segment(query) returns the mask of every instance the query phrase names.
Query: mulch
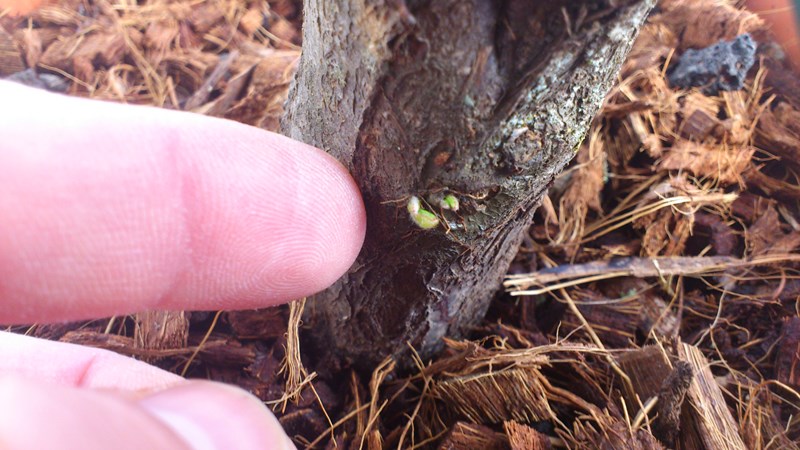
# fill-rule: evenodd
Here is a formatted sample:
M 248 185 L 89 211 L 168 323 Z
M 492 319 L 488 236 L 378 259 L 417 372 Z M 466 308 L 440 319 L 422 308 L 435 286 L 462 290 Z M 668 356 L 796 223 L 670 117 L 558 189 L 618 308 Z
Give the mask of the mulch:
M 369 373 L 343 373 L 334 379 L 316 376 L 313 355 L 304 354 L 299 336 L 301 303 L 258 311 L 151 313 L 81 323 L 43 324 L 13 328 L 35 336 L 110 349 L 182 374 L 238 384 L 270 404 L 299 448 L 338 448 L 545 449 L 549 448 L 712 449 L 799 448 L 800 374 L 800 231 L 800 85 L 760 17 L 720 0 L 664 0 L 650 17 L 573 163 L 553 184 L 484 323 L 466 340 L 447 340 L 446 351 L 433 361 L 417 361 L 417 370 L 402 374 L 389 359 Z M 68 0 L 14 5 L 20 11 L 0 13 L 0 76 L 72 95 L 209 114 L 276 131 L 301 49 L 301 5 L 291 0 L 140 1 Z M 748 33 L 759 46 L 741 89 L 715 92 L 704 86 L 675 86 L 669 79 L 686 50 L 704 48 Z

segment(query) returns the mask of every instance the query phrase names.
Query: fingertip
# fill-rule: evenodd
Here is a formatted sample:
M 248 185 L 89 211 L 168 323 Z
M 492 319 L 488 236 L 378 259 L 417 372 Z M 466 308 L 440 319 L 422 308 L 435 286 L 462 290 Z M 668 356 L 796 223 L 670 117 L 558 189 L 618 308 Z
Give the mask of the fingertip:
M 314 180 L 298 187 L 294 206 L 286 209 L 293 209 L 295 213 L 291 220 L 296 230 L 304 230 L 295 235 L 296 240 L 290 239 L 285 248 L 286 264 L 282 267 L 286 272 L 284 279 L 286 289 L 303 284 L 300 280 L 306 280 L 304 292 L 290 295 L 295 298 L 313 294 L 331 285 L 347 271 L 356 260 L 364 241 L 366 230 L 366 215 L 361 194 L 355 182 L 345 167 L 331 156 L 320 150 L 281 136 L 278 142 L 292 148 L 291 154 L 304 162 L 298 172 L 295 180 Z
M 327 287 L 347 271 L 355 260 L 363 243 L 366 229 L 366 215 L 359 190 L 346 168 L 324 151 L 284 137 L 231 122 L 209 121 L 208 126 L 185 131 L 189 149 L 194 141 L 204 152 L 186 155 L 191 188 L 185 196 L 192 268 L 186 279 L 167 300 L 166 307 L 185 305 L 185 298 L 206 299 L 192 308 L 216 307 L 221 303 L 230 309 L 263 307 L 313 294 Z M 209 145 L 221 136 L 238 136 L 235 145 Z

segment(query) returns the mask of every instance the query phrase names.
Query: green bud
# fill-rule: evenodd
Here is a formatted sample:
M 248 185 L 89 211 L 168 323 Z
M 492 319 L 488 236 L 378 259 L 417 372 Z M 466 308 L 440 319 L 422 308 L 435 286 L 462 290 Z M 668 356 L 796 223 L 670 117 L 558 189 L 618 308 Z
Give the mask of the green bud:
M 422 229 L 432 229 L 439 225 L 439 218 L 433 213 L 422 208 L 420 199 L 416 196 L 412 196 L 409 200 L 407 205 L 407 209 L 413 222 Z
M 415 215 L 411 215 L 412 219 L 416 225 L 423 229 L 431 229 L 437 227 L 439 223 L 439 220 L 437 216 L 431 212 L 423 209 L 422 209 Z
M 440 202 L 440 207 L 447 210 L 458 211 L 459 207 L 459 200 L 452 194 L 447 194 Z

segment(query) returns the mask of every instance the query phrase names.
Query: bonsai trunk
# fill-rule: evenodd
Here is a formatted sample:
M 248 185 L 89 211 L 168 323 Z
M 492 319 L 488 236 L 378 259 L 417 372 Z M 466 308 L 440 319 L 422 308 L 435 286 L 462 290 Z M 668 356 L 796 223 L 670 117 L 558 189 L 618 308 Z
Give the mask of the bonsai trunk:
M 655 0 L 559 1 L 511 0 L 306 0 L 304 8 L 303 53 L 283 122 L 284 134 L 327 150 L 351 170 L 362 191 L 369 219 L 365 245 L 355 265 L 340 281 L 308 303 L 305 320 L 313 329 L 314 340 L 336 361 L 368 367 L 390 354 L 401 358 L 410 343 L 426 358 L 440 348 L 442 336 L 461 336 L 483 317 L 549 184 L 575 154 Z M 423 207 L 438 215 L 439 226 L 422 230 L 405 210 L 412 195 L 423 199 Z M 440 208 L 437 201 L 448 192 L 460 200 L 457 212 Z

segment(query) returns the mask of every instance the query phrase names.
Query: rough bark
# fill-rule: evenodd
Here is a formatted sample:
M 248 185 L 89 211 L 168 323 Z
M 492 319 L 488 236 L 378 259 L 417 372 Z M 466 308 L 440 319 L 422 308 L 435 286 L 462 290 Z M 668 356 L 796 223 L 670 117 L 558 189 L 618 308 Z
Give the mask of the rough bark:
M 351 170 L 363 193 L 368 215 L 367 241 L 355 265 L 334 287 L 319 295 L 307 307 L 306 322 L 312 325 L 315 339 L 333 358 L 367 367 L 389 354 L 400 356 L 410 343 L 426 357 L 439 349 L 443 335 L 461 335 L 482 318 L 548 185 L 576 152 L 654 0 L 615 1 L 457 0 L 306 0 L 304 10 L 303 53 L 282 126 L 286 135 L 327 150 Z M 416 227 L 404 208 L 412 194 L 433 202 L 442 192 L 453 192 L 462 204 L 458 212 L 435 210 L 447 224 L 428 231 Z

